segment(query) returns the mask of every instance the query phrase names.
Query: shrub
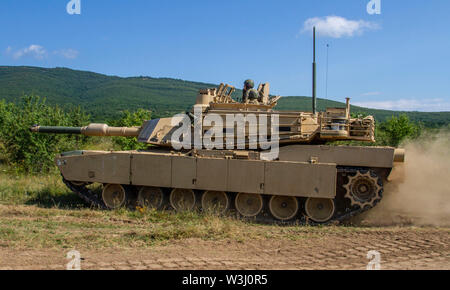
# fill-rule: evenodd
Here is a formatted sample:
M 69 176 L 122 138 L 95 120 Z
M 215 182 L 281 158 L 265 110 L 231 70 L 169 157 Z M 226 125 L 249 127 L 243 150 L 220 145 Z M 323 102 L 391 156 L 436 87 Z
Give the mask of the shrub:
M 417 138 L 420 134 L 422 130 L 422 126 L 420 124 L 416 124 L 410 121 L 409 117 L 405 114 L 401 114 L 401 115 L 397 117 L 393 116 L 385 122 L 380 125 L 379 135 L 381 142 L 387 145 L 396 147 L 403 141 L 408 138 L 413 139 Z
M 116 121 L 112 122 L 111 125 L 119 127 L 126 127 L 141 126 L 146 120 L 150 120 L 151 116 L 150 111 L 142 109 L 138 109 L 138 110 L 134 112 L 124 111 L 121 118 Z M 113 141 L 116 146 L 121 150 L 133 150 L 146 149 L 149 144 L 139 143 L 136 138 L 124 137 L 113 137 Z
M 29 127 L 35 124 L 54 126 L 83 126 L 88 120 L 88 116 L 82 112 L 80 108 L 73 108 L 68 110 L 64 110 L 57 106 L 47 106 L 45 99 L 35 96 L 26 96 L 21 98 L 19 104 L 0 102 L 0 141 L 2 145 L 0 149 L 5 156 L 8 163 L 14 167 L 18 171 L 23 171 L 29 173 L 44 173 L 48 172 L 54 168 L 53 162 L 55 153 L 76 149 L 80 147 L 88 139 L 80 136 L 45 134 L 39 134 L 30 132 Z

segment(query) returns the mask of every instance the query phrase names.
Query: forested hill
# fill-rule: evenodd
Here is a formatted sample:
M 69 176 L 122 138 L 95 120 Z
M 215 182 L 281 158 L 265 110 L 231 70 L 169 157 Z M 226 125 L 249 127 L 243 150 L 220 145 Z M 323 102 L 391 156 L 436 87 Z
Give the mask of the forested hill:
M 65 68 L 56 68 L 52 69 L 33 67 L 0 67 L 0 97 L 9 101 L 15 101 L 26 93 L 45 97 L 50 104 L 58 104 L 63 106 L 74 105 L 80 105 L 91 115 L 93 119 L 101 121 L 116 117 L 124 110 L 132 111 L 141 108 L 149 109 L 158 115 L 167 115 L 177 112 L 184 111 L 192 105 L 199 89 L 207 87 L 212 87 L 216 85 L 164 78 L 138 77 L 123 78 L 114 76 L 108 76 L 90 72 L 73 70 Z
M 215 87 L 215 84 L 200 83 L 168 78 L 134 77 L 125 78 L 114 76 L 109 76 L 91 72 L 73 70 L 65 68 L 52 68 L 0 66 L 0 98 L 9 101 L 17 101 L 23 95 L 37 95 L 46 98 L 48 103 L 64 106 L 79 105 L 91 115 L 93 121 L 103 121 L 117 117 L 124 110 L 132 111 L 141 108 L 151 109 L 153 116 L 167 116 L 188 110 L 195 101 L 198 90 L 202 88 Z M 450 124 L 450 112 L 427 113 L 423 112 L 405 112 L 413 121 L 420 121 L 432 127 Z M 307 111 L 311 110 L 311 99 L 307 97 L 285 97 L 280 100 L 277 109 L 284 110 L 300 110 Z M 402 113 L 395 111 L 379 110 L 356 107 L 352 107 L 352 111 L 374 115 L 378 121 L 383 121 L 387 118 Z M 318 106 L 321 111 L 326 107 L 344 106 L 343 103 L 318 98 Z

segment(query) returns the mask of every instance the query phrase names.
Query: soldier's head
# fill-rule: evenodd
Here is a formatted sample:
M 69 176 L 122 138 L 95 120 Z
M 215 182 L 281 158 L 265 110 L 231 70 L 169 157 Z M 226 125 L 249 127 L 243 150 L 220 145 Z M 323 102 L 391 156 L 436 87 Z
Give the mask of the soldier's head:
M 247 79 L 244 83 L 244 89 L 250 89 L 254 88 L 254 81 L 250 79 Z

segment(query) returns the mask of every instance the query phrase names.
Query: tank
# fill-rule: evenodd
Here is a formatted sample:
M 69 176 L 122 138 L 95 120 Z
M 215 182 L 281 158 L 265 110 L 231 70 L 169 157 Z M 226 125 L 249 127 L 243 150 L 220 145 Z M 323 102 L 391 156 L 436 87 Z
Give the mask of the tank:
M 146 150 L 132 151 L 95 151 L 87 150 L 62 153 L 56 156 L 55 162 L 61 173 L 65 184 L 89 204 L 105 209 L 114 209 L 125 207 L 162 210 L 171 209 L 176 211 L 197 210 L 221 215 L 234 214 L 247 219 L 284 223 L 315 224 L 337 223 L 368 210 L 377 205 L 382 199 L 384 186 L 395 164 L 404 161 L 405 150 L 388 147 L 333 145 L 332 141 L 349 141 L 374 142 L 374 117 L 351 118 L 349 98 L 344 108 L 329 108 L 322 112 L 308 112 L 275 110 L 279 96 L 270 96 L 267 82 L 258 86 L 258 98 L 243 102 L 232 98 L 235 87 L 222 84 L 216 88 L 200 90 L 192 110 L 176 116 L 145 121 L 140 127 L 110 127 L 105 124 L 92 124 L 79 128 L 32 126 L 32 132 L 59 134 L 80 134 L 88 136 L 113 136 L 136 137 L 138 141 L 149 145 Z M 90 189 L 93 183 L 102 184 L 102 191 L 97 193 Z

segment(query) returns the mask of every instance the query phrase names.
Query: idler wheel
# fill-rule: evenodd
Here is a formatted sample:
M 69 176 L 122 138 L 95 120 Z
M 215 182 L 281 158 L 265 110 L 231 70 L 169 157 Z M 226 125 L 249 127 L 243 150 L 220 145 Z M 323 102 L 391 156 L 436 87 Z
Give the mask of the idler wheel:
M 305 210 L 308 217 L 312 220 L 319 223 L 323 223 L 328 221 L 334 216 L 335 210 L 335 204 L 333 199 L 323 198 L 315 198 L 309 197 L 305 203 Z
M 272 196 L 269 202 L 269 208 L 272 215 L 276 218 L 283 221 L 289 220 L 295 217 L 298 211 L 299 207 L 298 202 L 296 198 L 291 196 Z
M 188 211 L 193 210 L 196 202 L 196 199 L 194 191 L 190 189 L 173 189 L 170 195 L 170 203 L 173 208 L 177 211 Z
M 210 212 L 218 214 L 224 214 L 227 210 L 229 207 L 229 199 L 226 193 L 222 191 L 205 191 L 202 196 L 202 200 L 201 201 L 202 207 L 205 212 Z
M 125 205 L 127 200 L 127 193 L 125 189 L 122 185 L 116 184 L 107 184 L 103 189 L 102 194 L 102 198 L 107 208 L 112 209 L 116 209 L 121 207 Z
M 238 193 L 238 194 L 235 199 L 235 206 L 237 210 L 242 216 L 247 217 L 253 217 L 259 214 L 261 211 L 263 207 L 263 199 L 261 195 L 260 194 L 242 193 Z
M 164 194 L 162 190 L 160 188 L 156 187 L 143 187 L 139 190 L 138 197 L 138 203 L 140 207 L 151 209 L 157 209 L 157 210 L 162 208 L 164 199 Z

